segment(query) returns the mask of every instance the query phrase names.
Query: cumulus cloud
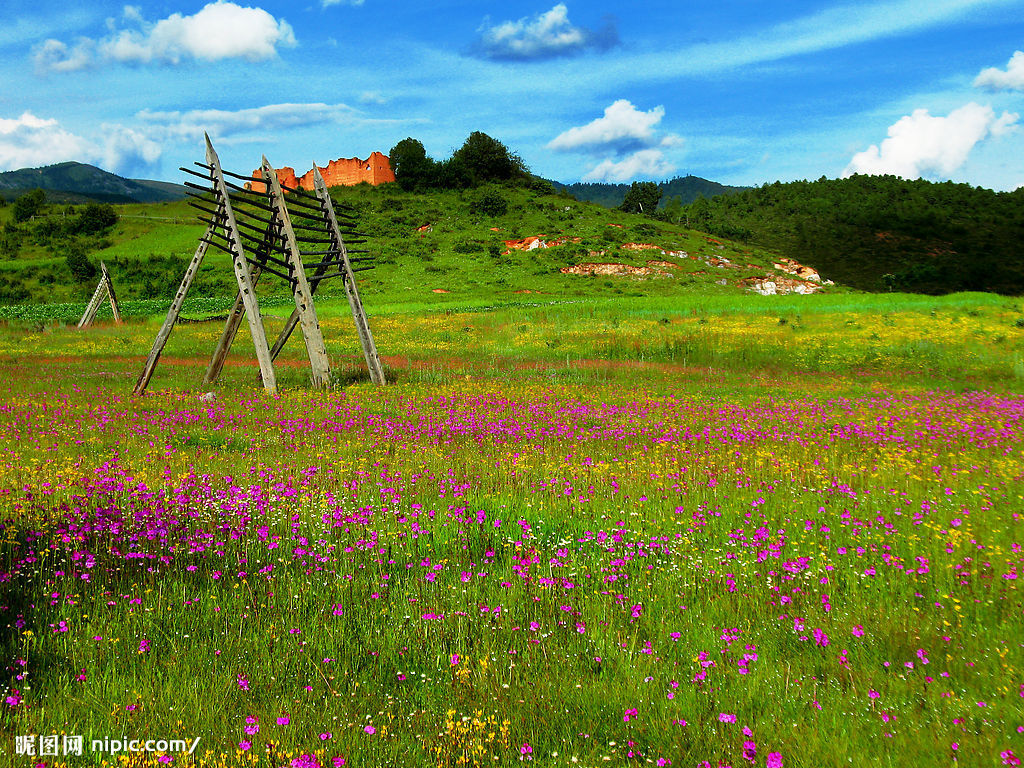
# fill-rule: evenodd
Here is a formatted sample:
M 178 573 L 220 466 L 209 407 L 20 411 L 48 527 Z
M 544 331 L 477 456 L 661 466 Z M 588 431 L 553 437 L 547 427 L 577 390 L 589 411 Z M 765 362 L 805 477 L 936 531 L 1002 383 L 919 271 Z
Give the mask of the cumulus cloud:
M 98 154 L 99 165 L 104 168 L 122 175 L 137 175 L 152 169 L 156 166 L 162 154 L 162 144 L 144 132 L 118 125 L 104 124 L 101 128 L 103 139 Z
M 159 160 L 162 150 L 161 145 L 140 132 L 117 125 L 101 125 L 100 139 L 92 140 L 75 134 L 62 127 L 56 119 L 41 118 L 27 111 L 15 119 L 0 118 L 0 171 L 48 165 L 65 161 L 76 161 L 96 164 L 116 173 L 127 174 L 151 169 Z
M 675 166 L 666 159 L 663 152 L 659 149 L 645 149 L 636 152 L 618 161 L 609 159 L 603 161 L 582 177 L 584 181 L 607 182 L 625 182 L 641 177 L 663 177 L 675 170 Z
M 568 10 L 565 4 L 559 3 L 549 10 L 536 16 L 491 25 L 488 17 L 478 31 L 480 35 L 477 45 L 478 53 L 489 59 L 519 61 L 541 60 L 578 54 L 588 49 L 605 50 L 618 44 L 618 36 L 613 23 L 609 21 L 600 30 L 591 30 L 573 25 L 568 18 Z
M 26 110 L 20 117 L 11 119 L 0 118 L 0 170 L 9 170 L 50 164 L 89 156 L 91 148 L 85 140 L 61 128 L 57 120 L 40 118 Z
M 262 8 L 244 7 L 226 0 L 217 0 L 208 4 L 195 14 L 187 16 L 177 13 L 152 23 L 145 20 L 137 7 L 126 5 L 122 19 L 123 28 L 113 21 L 108 22 L 111 34 L 97 41 L 82 37 L 73 48 L 58 40 L 49 39 L 36 48 L 34 56 L 37 69 L 46 72 L 63 72 L 82 69 L 99 61 L 110 61 L 136 64 L 159 63 L 177 64 L 187 60 L 210 62 L 231 58 L 240 58 L 251 61 L 265 60 L 276 56 L 279 47 L 293 46 L 296 42 L 292 28 L 286 21 L 276 19 Z
M 911 179 L 923 176 L 949 176 L 962 166 L 975 146 L 988 138 L 1004 135 L 1015 128 L 1018 118 L 1017 114 L 1005 112 L 998 118 L 991 107 L 971 102 L 955 110 L 945 117 L 930 115 L 926 109 L 919 109 L 899 120 L 888 129 L 888 138 L 862 152 L 855 154 L 844 172 L 844 177 L 855 173 L 874 175 L 889 174 Z
M 638 110 L 629 100 L 619 99 L 605 109 L 602 116 L 585 125 L 571 128 L 558 135 L 546 145 L 548 149 L 563 152 L 581 152 L 596 155 L 612 155 L 602 161 L 582 178 L 588 181 L 624 181 L 639 177 L 661 177 L 675 170 L 675 166 L 666 158 L 664 150 L 684 145 L 684 140 L 677 135 L 660 133 L 658 127 L 665 113 L 664 107 L 659 106 L 647 111 Z
M 73 47 L 55 39 L 48 39 L 35 48 L 34 55 L 34 62 L 37 72 L 41 73 L 50 72 L 69 72 L 90 68 L 94 64 L 95 42 L 87 38 L 79 38 Z
M 997 68 L 988 68 L 979 73 L 974 82 L 974 86 L 995 90 L 1024 90 L 1024 51 L 1016 51 L 1009 61 L 1006 70 L 1001 70 Z
M 613 150 L 621 152 L 632 151 L 660 144 L 668 145 L 681 140 L 675 136 L 658 137 L 655 129 L 665 115 L 664 106 L 658 106 L 646 112 L 639 110 L 627 99 L 619 99 L 604 110 L 604 115 L 583 126 L 573 127 L 560 134 L 547 144 L 547 148 L 559 151 L 596 150 L 602 151 Z

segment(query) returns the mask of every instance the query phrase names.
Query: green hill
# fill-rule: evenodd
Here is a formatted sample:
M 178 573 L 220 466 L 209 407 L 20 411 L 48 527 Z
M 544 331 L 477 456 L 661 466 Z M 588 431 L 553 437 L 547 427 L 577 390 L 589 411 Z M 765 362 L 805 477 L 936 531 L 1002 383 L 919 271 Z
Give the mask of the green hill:
M 844 179 L 776 183 L 730 195 L 696 201 L 682 209 L 682 220 L 695 229 L 776 250 L 819 271 L 822 276 L 859 289 L 873 291 L 889 289 L 934 294 L 962 291 L 986 291 L 1016 295 L 1024 292 L 1024 188 L 1006 194 L 950 182 L 937 183 L 886 176 L 855 176 Z
M 565 194 L 553 194 L 547 185 L 488 185 L 475 189 L 408 192 L 396 184 L 332 188 L 332 195 L 354 212 L 367 242 L 354 247 L 366 250 L 376 269 L 360 274 L 360 291 L 372 302 L 414 302 L 435 305 L 454 302 L 517 303 L 588 296 L 672 296 L 682 293 L 741 294 L 750 287 L 743 280 L 779 274 L 771 267 L 778 255 L 717 240 L 677 225 L 577 201 Z M 114 205 L 118 220 L 111 228 L 79 243 L 94 264 L 102 258 L 111 270 L 120 299 L 171 299 L 204 229 L 186 202 Z M 80 302 L 88 298 L 96 280 L 76 280 L 66 265 L 69 244 L 45 237 L 68 212 L 66 207 L 51 205 L 44 217 L 15 226 L 10 205 L 0 209 L 0 231 L 14 230 L 21 243 L 11 256 L 0 255 L 0 303 Z M 227 254 L 210 250 L 193 287 L 193 295 L 231 297 L 237 289 Z M 288 289 L 279 279 L 265 275 L 259 294 L 288 296 Z M 539 246 L 529 251 L 509 247 L 508 242 L 539 236 Z M 561 270 L 589 271 L 580 264 L 604 264 L 612 274 L 573 274 Z M 320 292 L 343 296 L 340 281 L 329 281 Z
M 663 192 L 658 208 L 664 208 L 674 198 L 679 198 L 679 202 L 684 205 L 692 202 L 700 197 L 711 198 L 719 195 L 736 193 L 747 188 L 723 185 L 697 176 L 689 175 L 684 177 L 677 177 L 665 182 L 658 183 Z M 579 182 L 568 185 L 552 182 L 557 189 L 566 191 L 578 200 L 596 203 L 607 208 L 614 208 L 621 205 L 630 186 L 629 184 L 589 183 Z
M 183 199 L 184 191 L 180 185 L 156 181 L 124 178 L 91 165 L 75 162 L 65 162 L 43 167 L 22 169 L 0 173 L 0 195 L 9 200 L 33 189 L 43 189 L 51 202 L 79 202 L 96 201 L 113 203 L 154 202 Z

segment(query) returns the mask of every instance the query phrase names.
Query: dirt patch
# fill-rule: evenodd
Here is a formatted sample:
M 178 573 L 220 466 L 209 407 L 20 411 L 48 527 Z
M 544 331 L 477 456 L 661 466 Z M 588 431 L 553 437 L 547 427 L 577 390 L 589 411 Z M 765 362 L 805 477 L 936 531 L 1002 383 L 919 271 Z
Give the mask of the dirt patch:
M 569 242 L 577 243 L 581 242 L 581 238 L 577 237 L 562 236 L 549 241 L 544 240 L 545 235 L 541 234 L 520 239 L 514 240 L 503 241 L 506 247 L 504 254 L 508 254 L 513 250 L 528 251 L 559 246 Z
M 671 273 L 665 270 L 677 266 L 666 262 L 648 262 L 648 266 L 638 267 L 617 263 L 584 263 L 559 269 L 561 273 L 585 276 L 617 276 L 640 277 L 666 277 Z
M 625 243 L 620 246 L 621 249 L 631 251 L 654 250 L 660 250 L 663 254 L 666 250 L 654 244 L 644 243 Z
M 824 282 L 818 273 L 812 268 L 800 264 L 794 260 L 789 258 L 783 258 L 777 263 L 772 263 L 775 269 L 786 273 L 802 280 L 820 283 Z

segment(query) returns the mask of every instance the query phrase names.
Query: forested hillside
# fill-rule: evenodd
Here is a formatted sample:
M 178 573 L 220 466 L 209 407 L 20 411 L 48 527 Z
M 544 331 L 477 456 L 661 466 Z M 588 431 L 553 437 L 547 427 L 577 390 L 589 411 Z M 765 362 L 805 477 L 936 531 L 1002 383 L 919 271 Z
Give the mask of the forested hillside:
M 666 208 L 677 198 L 679 203 L 684 205 L 702 197 L 708 198 L 743 191 L 746 187 L 735 187 L 724 185 L 695 176 L 689 175 L 685 177 L 677 177 L 658 184 L 662 192 L 659 208 Z M 566 191 L 582 202 L 593 202 L 608 208 L 615 208 L 622 204 L 626 194 L 630 188 L 631 184 L 588 183 L 579 182 L 567 185 L 555 183 L 556 188 Z
M 183 199 L 185 190 L 180 185 L 157 181 L 124 178 L 91 165 L 77 162 L 63 162 L 43 167 L 28 168 L 0 173 L 0 198 L 13 200 L 31 189 L 41 189 L 47 192 L 47 199 L 51 202 L 106 202 L 113 203 L 154 202 Z
M 692 228 L 774 249 L 818 270 L 822 276 L 863 290 L 897 290 L 935 294 L 972 290 L 1017 294 L 1024 292 L 1024 188 L 1006 194 L 962 184 L 904 180 L 893 176 L 855 176 L 845 179 L 775 183 L 733 195 L 697 200 L 682 209 L 683 223 Z

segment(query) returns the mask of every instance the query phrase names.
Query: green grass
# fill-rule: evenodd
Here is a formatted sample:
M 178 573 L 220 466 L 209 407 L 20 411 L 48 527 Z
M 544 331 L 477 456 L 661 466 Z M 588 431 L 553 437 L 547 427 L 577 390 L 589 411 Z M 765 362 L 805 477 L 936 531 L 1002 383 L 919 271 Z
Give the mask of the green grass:
M 408 766 L 713 764 L 746 765 L 745 741 L 756 741 L 756 766 L 777 751 L 788 768 L 828 764 L 949 766 L 955 741 L 961 765 L 995 765 L 1019 743 L 1021 517 L 1024 324 L 1019 301 L 985 294 L 753 296 L 709 280 L 610 281 L 553 274 L 571 255 L 558 249 L 511 256 L 499 290 L 491 257 L 455 243 L 546 231 L 562 221 L 599 240 L 606 218 L 636 227 L 646 222 L 553 199 L 538 200 L 498 222 L 436 219 L 433 244 L 385 256 L 395 261 L 360 277 L 360 288 L 390 385 L 369 385 L 345 298 L 327 291 L 316 303 L 335 377 L 332 391 L 311 392 L 302 341 L 295 335 L 277 365 L 280 394 L 262 392 L 245 324 L 216 387 L 200 383 L 233 293 L 195 294 L 172 335 L 146 398 L 129 395 L 170 301 L 125 299 L 126 323 L 74 329 L 81 306 L 71 302 L 5 308 L 0 334 L 0 570 L 0 729 L 6 734 L 80 734 L 90 738 L 202 738 L 196 759 L 173 764 L 280 768 L 309 753 L 325 766 Z M 405 243 L 429 199 L 358 187 L 345 193 L 383 243 Z M 280 329 L 292 300 L 268 281 L 259 291 L 268 336 Z M 640 240 L 723 253 L 700 235 L 651 226 Z M 121 762 L 91 751 L 53 766 L 160 765 L 144 758 Z M 154 244 L 164 226 L 139 226 L 135 256 Z M 466 202 L 453 193 L 432 203 L 456 213 Z M 0 760 L 27 765 L 3 739 Z M 546 291 L 516 294 L 519 279 Z M 442 276 L 452 293 L 432 293 Z

